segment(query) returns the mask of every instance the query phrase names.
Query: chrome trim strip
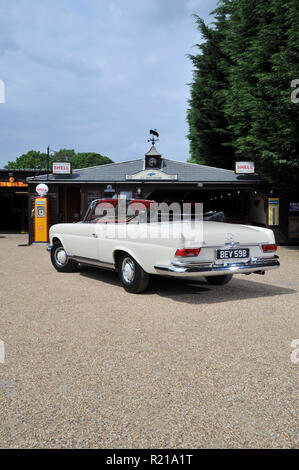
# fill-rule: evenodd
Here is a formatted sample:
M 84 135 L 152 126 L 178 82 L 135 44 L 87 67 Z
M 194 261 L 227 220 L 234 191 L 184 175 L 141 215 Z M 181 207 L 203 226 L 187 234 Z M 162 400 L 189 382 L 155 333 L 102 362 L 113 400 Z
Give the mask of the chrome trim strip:
M 176 261 L 176 260 L 172 262 L 173 267 L 174 266 L 183 267 L 213 267 L 211 266 L 220 267 L 224 266 L 237 263 L 235 262 L 229 263 L 228 264 L 227 259 L 223 260 L 218 260 L 217 264 L 215 262 L 211 260 L 203 261 Z M 253 263 L 268 263 L 266 262 L 271 261 L 274 259 L 279 259 L 278 255 L 274 255 L 274 257 L 260 258 L 250 257 L 248 261 L 244 261 L 236 264 L 238 264 L 250 265 Z M 235 258 L 236 262 L 238 258 Z
M 239 243 L 238 249 L 239 248 L 243 248 L 250 247 L 254 246 L 260 248 L 262 253 L 264 253 L 262 250 L 262 245 L 266 245 L 270 243 L 268 242 L 260 242 L 256 243 L 256 242 L 254 243 Z M 223 249 L 229 249 L 229 243 L 225 243 L 225 244 L 221 246 L 217 245 L 206 245 L 204 242 L 201 248 Z M 233 247 L 232 248 L 233 250 Z
M 69 256 L 69 259 L 71 259 L 80 263 L 89 265 L 94 266 L 96 266 L 107 269 L 114 270 L 116 269 L 114 263 L 111 263 L 98 260 L 90 258 L 87 258 L 79 256 Z
M 224 249 L 224 248 L 228 249 L 230 248 L 230 244 L 228 243 L 221 246 L 217 245 L 208 245 L 204 244 L 200 247 L 203 249 L 203 248 Z M 249 246 L 254 246 L 258 247 L 261 245 L 258 243 L 240 243 L 238 246 L 238 248 L 245 248 Z
M 280 264 L 277 259 L 269 259 L 265 262 L 245 263 L 229 263 L 225 265 L 207 264 L 203 263 L 202 266 L 198 265 L 190 265 L 184 266 L 182 265 L 178 266 L 174 264 L 170 266 L 155 266 L 157 273 L 170 276 L 186 278 L 203 276 L 210 275 L 241 274 L 245 274 L 279 268 Z

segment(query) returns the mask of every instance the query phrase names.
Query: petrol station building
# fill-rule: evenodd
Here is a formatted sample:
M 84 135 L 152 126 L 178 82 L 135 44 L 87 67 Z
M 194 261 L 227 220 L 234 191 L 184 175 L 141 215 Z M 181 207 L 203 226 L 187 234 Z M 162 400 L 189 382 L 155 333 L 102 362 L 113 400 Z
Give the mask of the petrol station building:
M 29 202 L 29 243 L 34 242 L 34 203 L 36 196 L 36 186 L 40 183 L 45 183 L 49 189 L 48 195 L 50 226 L 56 223 L 65 222 L 71 223 L 81 221 L 91 201 L 98 198 L 120 197 L 150 199 L 160 202 L 203 202 L 205 211 L 215 210 L 225 212 L 226 222 L 248 224 L 272 228 L 275 232 L 278 241 L 286 243 L 299 242 L 299 207 L 297 212 L 290 213 L 289 201 L 279 200 L 273 196 L 269 183 L 265 177 L 256 173 L 248 173 L 236 174 L 236 171 L 201 165 L 182 162 L 164 158 L 153 145 L 143 158 L 121 162 L 74 170 L 70 172 L 56 172 L 27 178 Z

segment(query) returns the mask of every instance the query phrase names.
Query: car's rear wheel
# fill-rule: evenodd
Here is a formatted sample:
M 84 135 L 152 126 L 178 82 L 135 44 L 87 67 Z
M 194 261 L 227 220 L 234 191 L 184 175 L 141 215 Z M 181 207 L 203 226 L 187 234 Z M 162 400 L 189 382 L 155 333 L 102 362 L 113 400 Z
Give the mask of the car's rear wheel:
M 144 271 L 141 266 L 137 263 L 135 259 L 128 254 L 123 254 L 118 258 L 117 267 L 120 280 L 123 286 L 127 292 L 133 293 L 137 294 L 145 291 L 148 286 L 149 282 L 149 274 Z
M 78 263 L 73 260 L 69 259 L 69 258 L 63 246 L 60 242 L 56 241 L 53 245 L 51 249 L 51 260 L 53 265 L 57 271 L 62 272 L 72 272 L 76 270 L 78 265 Z
M 206 276 L 206 279 L 209 284 L 214 285 L 224 285 L 226 284 L 232 279 L 233 275 L 218 275 L 216 276 Z

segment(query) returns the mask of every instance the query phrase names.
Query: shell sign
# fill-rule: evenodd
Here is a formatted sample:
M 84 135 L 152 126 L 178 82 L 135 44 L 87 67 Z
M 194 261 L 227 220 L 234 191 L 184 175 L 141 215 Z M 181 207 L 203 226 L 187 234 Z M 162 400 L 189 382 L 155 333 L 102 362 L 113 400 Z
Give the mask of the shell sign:
M 48 193 L 49 189 L 47 185 L 45 184 L 40 184 L 36 187 L 36 191 L 39 195 L 39 196 L 43 197 Z
M 236 162 L 235 167 L 235 173 L 238 174 L 251 174 L 255 173 L 255 162 L 243 161 L 241 162 Z
M 27 188 L 28 186 L 28 184 L 27 183 L 11 181 L 1 181 L 0 183 L 0 187 L 18 187 Z
M 70 175 L 72 172 L 72 167 L 71 162 L 53 162 L 52 165 L 52 173 L 55 174 L 65 174 Z

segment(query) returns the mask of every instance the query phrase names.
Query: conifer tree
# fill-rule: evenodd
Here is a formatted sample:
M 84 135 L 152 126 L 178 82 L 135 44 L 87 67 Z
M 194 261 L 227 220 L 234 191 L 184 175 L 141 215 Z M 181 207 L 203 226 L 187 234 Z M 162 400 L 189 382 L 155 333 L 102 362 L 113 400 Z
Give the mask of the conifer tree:
M 200 45 L 200 53 L 191 58 L 195 67 L 188 113 L 190 148 L 192 161 L 233 169 L 232 163 L 221 165 L 220 148 L 226 149 L 225 159 L 227 163 L 237 158 L 255 161 L 258 171 L 265 174 L 280 190 L 298 191 L 299 173 L 299 105 L 291 102 L 291 81 L 299 78 L 299 10 L 297 0 L 222 0 L 215 12 L 215 25 L 207 28 L 201 20 L 196 19 L 205 42 Z

